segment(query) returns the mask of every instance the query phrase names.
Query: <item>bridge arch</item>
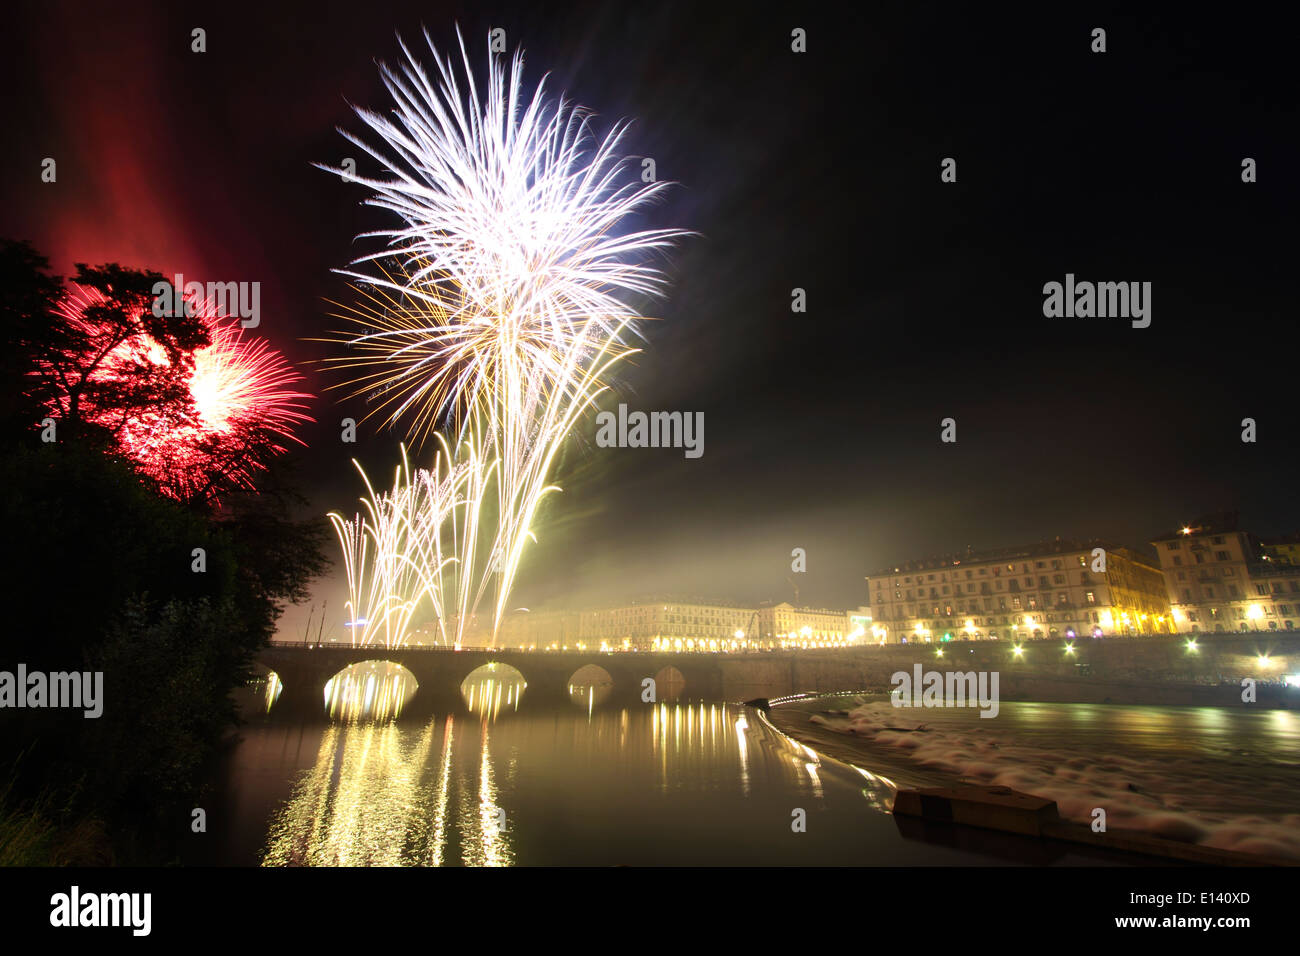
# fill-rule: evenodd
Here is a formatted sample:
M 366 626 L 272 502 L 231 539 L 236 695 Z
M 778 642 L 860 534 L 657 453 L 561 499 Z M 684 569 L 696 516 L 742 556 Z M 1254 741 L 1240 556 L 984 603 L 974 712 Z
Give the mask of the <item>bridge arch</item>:
M 614 679 L 606 669 L 600 665 L 588 663 L 581 666 L 570 675 L 567 682 L 568 698 L 574 703 L 590 709 L 605 702 L 614 691 Z
M 682 672 L 675 666 L 668 664 L 663 667 L 654 675 L 656 695 L 656 700 L 669 702 L 676 701 L 685 693 L 687 685 L 686 679 Z
M 528 683 L 522 672 L 513 665 L 497 661 L 489 661 L 473 669 L 464 677 L 459 686 L 461 696 L 471 713 L 496 716 L 503 710 L 517 710 Z
M 327 715 L 332 718 L 351 719 L 386 719 L 398 716 L 420 687 L 412 672 L 402 664 L 389 660 L 374 659 L 347 664 L 327 681 L 324 688 L 324 704 Z

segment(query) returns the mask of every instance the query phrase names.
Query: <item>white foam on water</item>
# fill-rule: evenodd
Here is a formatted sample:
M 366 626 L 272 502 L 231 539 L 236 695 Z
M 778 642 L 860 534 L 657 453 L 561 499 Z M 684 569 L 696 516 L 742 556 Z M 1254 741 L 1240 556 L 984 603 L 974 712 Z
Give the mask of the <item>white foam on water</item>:
M 893 707 L 888 701 L 860 701 L 847 717 L 811 715 L 815 723 L 901 753 L 917 765 L 963 781 L 1007 787 L 1055 800 L 1063 819 L 1091 824 L 1094 808 L 1104 808 L 1108 827 L 1141 830 L 1175 840 L 1230 850 L 1300 859 L 1300 811 L 1300 790 L 1300 775 L 1294 766 L 1239 750 L 1210 748 L 1188 754 L 1186 746 L 1162 758 L 1113 752 L 1081 752 L 1058 747 L 1025 739 L 1024 727 L 1002 729 L 970 712 L 964 718 L 951 710 L 915 712 Z

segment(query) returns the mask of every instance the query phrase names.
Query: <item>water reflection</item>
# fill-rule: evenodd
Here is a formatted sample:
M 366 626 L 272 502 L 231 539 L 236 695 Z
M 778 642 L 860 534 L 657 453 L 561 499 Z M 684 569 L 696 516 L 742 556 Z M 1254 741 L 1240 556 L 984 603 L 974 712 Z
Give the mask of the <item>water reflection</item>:
M 283 685 L 279 676 L 276 672 L 268 670 L 265 674 L 259 674 L 249 679 L 245 685 L 247 689 L 257 701 L 263 713 L 269 713 L 283 690 Z
M 417 729 L 391 722 L 384 724 L 336 724 L 325 730 L 314 766 L 300 779 L 290 799 L 272 823 L 262 865 L 365 866 L 444 865 L 451 861 L 476 866 L 505 866 L 514 863 L 506 806 L 499 800 L 489 722 L 469 726 L 449 715 Z
M 488 719 L 495 719 L 503 709 L 517 710 L 523 693 L 527 685 L 522 673 L 516 668 L 507 664 L 491 662 L 475 669 L 462 681 L 460 692 L 470 712 Z
M 660 704 L 643 707 L 513 718 L 502 722 L 439 716 L 425 723 L 339 723 L 324 727 L 312 766 L 301 772 L 273 820 L 259 860 L 264 865 L 459 865 L 676 863 L 698 854 L 698 862 L 760 863 L 768 851 L 787 855 L 789 862 L 815 862 L 844 850 L 844 839 L 862 849 L 872 840 L 895 841 L 888 782 L 838 765 L 823 765 L 816 754 L 772 732 L 754 713 L 723 704 Z M 807 839 L 788 840 L 790 809 L 797 806 L 819 821 Z
M 408 669 L 397 663 L 386 661 L 370 661 L 350 665 L 342 670 L 327 682 L 324 691 L 326 712 L 331 719 L 354 720 L 367 719 L 386 720 L 398 717 L 406 703 L 418 690 L 418 683 Z

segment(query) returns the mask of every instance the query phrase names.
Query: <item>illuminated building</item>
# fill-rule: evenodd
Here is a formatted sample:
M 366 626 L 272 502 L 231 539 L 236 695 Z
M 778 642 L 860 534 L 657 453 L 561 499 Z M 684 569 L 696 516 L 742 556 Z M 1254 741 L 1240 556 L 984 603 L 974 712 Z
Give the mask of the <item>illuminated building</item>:
M 852 630 L 847 612 L 794 606 L 787 602 L 761 604 L 758 609 L 758 623 L 757 636 L 765 640 L 779 639 L 783 635 L 813 636 L 822 639 L 845 639 Z
M 734 651 L 788 647 L 826 647 L 861 641 L 870 628 L 869 609 L 861 608 L 854 612 L 798 607 L 785 602 L 762 604 L 758 608 L 698 599 L 659 598 L 575 611 L 516 611 L 504 620 L 498 642 L 506 646 L 562 649 L 582 647 L 615 651 L 667 649 L 671 650 Z
M 1295 537 L 1264 543 L 1238 527 L 1235 513 L 1204 516 L 1155 540 L 1176 625 L 1181 633 L 1226 632 L 1265 630 L 1294 630 L 1300 618 L 1300 564 L 1290 562 Z
M 1062 542 L 1055 542 L 910 561 L 886 568 L 867 577 L 873 621 L 871 639 L 891 643 L 976 639 L 1010 639 L 1174 633 L 1174 628 L 1163 576 L 1154 561 L 1132 550 L 1096 542 Z M 1104 567 L 1097 551 L 1104 553 Z
M 1300 567 L 1300 532 L 1283 537 L 1261 540 L 1260 544 L 1264 559 L 1279 565 L 1288 565 Z

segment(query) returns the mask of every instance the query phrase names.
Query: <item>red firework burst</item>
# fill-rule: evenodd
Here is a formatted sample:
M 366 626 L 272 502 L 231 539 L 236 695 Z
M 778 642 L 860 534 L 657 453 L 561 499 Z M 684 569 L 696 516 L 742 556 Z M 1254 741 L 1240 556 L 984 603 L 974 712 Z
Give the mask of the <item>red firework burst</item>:
M 214 494 L 223 487 L 252 489 L 256 473 L 265 469 L 268 458 L 286 452 L 286 443 L 304 444 L 292 433 L 295 424 L 312 421 L 303 402 L 314 397 L 293 388 L 303 377 L 263 339 L 247 334 L 237 319 L 221 313 L 208 301 L 188 300 L 207 329 L 211 343 L 194 351 L 188 381 L 188 407 L 143 409 L 123 415 L 121 408 L 92 406 L 82 411 L 86 420 L 113 430 L 124 453 L 171 495 L 183 499 Z M 125 379 L 143 366 L 170 366 L 173 362 L 166 349 L 142 331 L 114 346 L 92 374 L 98 385 Z M 109 301 L 98 290 L 75 286 L 58 309 L 63 318 L 94 341 L 97 332 L 86 308 Z

